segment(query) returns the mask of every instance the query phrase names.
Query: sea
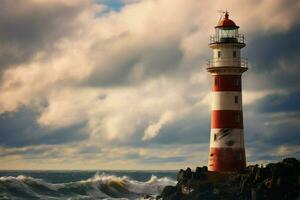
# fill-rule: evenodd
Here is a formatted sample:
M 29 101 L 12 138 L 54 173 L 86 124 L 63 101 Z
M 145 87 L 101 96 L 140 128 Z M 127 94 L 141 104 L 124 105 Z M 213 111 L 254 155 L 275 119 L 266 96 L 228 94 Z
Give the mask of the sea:
M 47 200 L 91 200 L 100 199 L 111 200 L 116 199 L 123 200 L 134 199 L 138 200 L 143 199 L 150 199 L 160 194 L 164 187 L 168 185 L 176 185 L 176 171 L 104 171 L 98 170 L 100 171 L 0 171 L 0 200 L 34 200 L 38 199 Z

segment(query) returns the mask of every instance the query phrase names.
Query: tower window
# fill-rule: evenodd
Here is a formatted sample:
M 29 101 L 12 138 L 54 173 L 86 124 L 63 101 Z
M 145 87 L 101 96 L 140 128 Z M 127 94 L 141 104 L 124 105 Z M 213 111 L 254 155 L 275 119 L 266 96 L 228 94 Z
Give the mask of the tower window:
M 214 133 L 214 141 L 216 141 L 217 137 L 216 133 L 215 135 Z
M 240 81 L 239 78 L 236 78 L 235 81 L 235 85 L 238 86 L 240 85 Z
M 236 159 L 241 161 L 242 159 L 242 154 L 243 153 L 239 152 L 237 157 L 238 158 Z
M 236 58 L 237 56 L 236 51 L 233 51 L 233 57 Z
M 238 96 L 234 96 L 234 101 L 237 105 L 238 101 Z
M 218 51 L 218 58 L 222 57 L 221 56 L 221 51 Z
M 214 78 L 214 83 L 215 85 L 219 85 L 219 81 L 217 77 Z
M 239 112 L 235 117 L 236 123 L 240 123 L 241 119 Z

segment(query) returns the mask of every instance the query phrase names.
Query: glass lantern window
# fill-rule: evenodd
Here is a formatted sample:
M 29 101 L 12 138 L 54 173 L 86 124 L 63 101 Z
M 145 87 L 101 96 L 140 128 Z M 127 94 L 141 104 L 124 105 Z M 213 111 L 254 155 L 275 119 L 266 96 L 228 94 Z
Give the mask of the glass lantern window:
M 224 40 L 225 39 L 237 39 L 238 37 L 238 29 L 228 29 L 216 28 L 216 32 L 217 40 L 220 41 Z

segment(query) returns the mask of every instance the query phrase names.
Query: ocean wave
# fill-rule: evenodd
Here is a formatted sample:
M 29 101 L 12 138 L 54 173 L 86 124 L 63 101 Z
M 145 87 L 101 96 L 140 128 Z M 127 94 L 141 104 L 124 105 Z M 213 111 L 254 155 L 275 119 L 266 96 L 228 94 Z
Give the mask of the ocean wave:
M 101 174 L 96 173 L 92 178 L 75 182 L 61 183 L 49 183 L 41 179 L 34 178 L 27 176 L 20 175 L 16 177 L 8 176 L 0 177 L 0 199 L 47 199 L 52 200 L 59 199 L 78 200 L 85 199 L 83 200 L 96 199 L 139 199 L 145 195 L 158 195 L 166 185 L 176 185 L 175 181 L 167 177 L 159 178 L 153 174 L 148 181 L 143 182 L 131 179 L 127 176 L 119 177 L 113 175 Z

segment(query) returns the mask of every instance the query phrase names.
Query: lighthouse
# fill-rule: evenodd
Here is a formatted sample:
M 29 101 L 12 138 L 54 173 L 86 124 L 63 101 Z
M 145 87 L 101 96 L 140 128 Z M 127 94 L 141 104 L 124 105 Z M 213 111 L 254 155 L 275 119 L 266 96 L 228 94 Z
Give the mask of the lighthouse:
M 245 167 L 246 163 L 244 140 L 242 101 L 242 75 L 248 68 L 247 63 L 247 59 L 241 57 L 241 49 L 246 46 L 244 40 L 244 36 L 238 32 L 239 27 L 231 19 L 230 21 L 228 12 L 224 12 L 226 13 L 215 28 L 215 33 L 210 38 L 210 42 L 209 46 L 213 52 L 213 58 L 208 60 L 207 65 L 207 70 L 211 75 L 212 82 L 211 93 L 212 98 L 211 113 L 211 121 L 210 144 L 208 163 L 208 168 L 210 171 L 229 172 L 236 171 Z

